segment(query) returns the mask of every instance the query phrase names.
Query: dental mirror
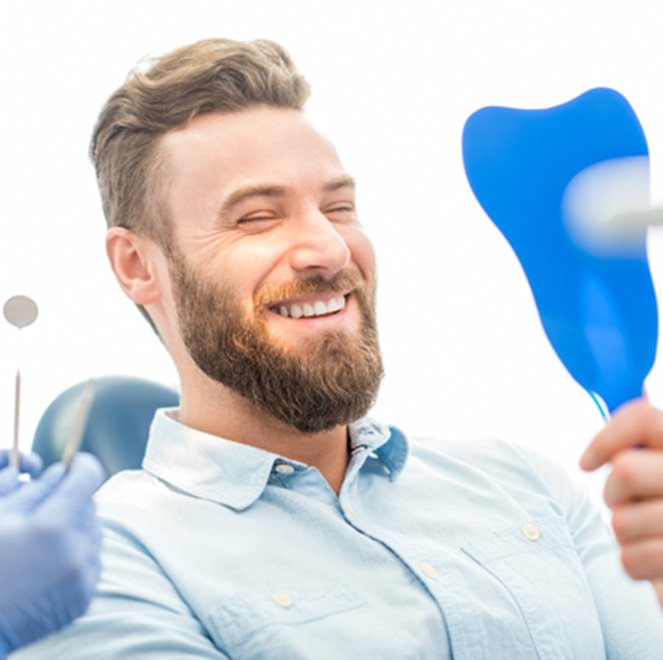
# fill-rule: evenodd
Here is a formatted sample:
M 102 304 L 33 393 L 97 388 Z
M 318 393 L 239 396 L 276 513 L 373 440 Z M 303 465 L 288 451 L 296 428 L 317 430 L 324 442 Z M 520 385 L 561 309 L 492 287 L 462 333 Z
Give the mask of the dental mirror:
M 3 313 L 7 321 L 12 325 L 20 329 L 31 325 L 36 319 L 38 315 L 38 308 L 35 302 L 27 296 L 21 295 L 17 295 L 8 299 L 3 306 Z M 10 454 L 10 466 L 18 470 L 20 462 L 19 447 L 20 393 L 21 395 L 21 375 L 19 366 L 16 371 L 15 382 L 14 431 L 12 448 Z
M 8 299 L 5 303 L 3 309 L 3 313 L 7 321 L 11 324 L 20 329 L 31 325 L 36 319 L 38 315 L 38 308 L 35 302 L 27 296 L 21 295 L 17 295 Z

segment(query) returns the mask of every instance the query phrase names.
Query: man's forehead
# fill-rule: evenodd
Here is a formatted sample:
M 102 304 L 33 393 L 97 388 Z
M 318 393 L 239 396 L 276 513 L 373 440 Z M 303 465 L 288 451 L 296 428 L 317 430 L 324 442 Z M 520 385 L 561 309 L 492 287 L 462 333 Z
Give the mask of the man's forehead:
M 268 108 L 262 108 L 232 113 L 212 113 L 198 117 L 181 127 L 166 134 L 160 147 L 163 167 L 161 176 L 162 194 L 173 218 L 199 218 L 206 225 L 228 216 L 243 203 L 253 199 L 298 198 L 302 195 L 318 197 L 339 191 L 353 195 L 355 181 L 345 170 L 332 144 L 318 133 L 299 111 Z
M 302 114 L 296 110 L 260 106 L 232 113 L 211 113 L 197 117 L 164 135 L 160 146 L 171 173 L 177 178 L 183 176 L 209 182 L 217 176 L 223 176 L 223 187 L 233 189 L 254 186 L 285 186 L 290 175 L 306 173 L 316 180 L 316 187 L 328 190 L 354 186 L 354 180 L 345 172 L 333 144 L 318 132 Z
M 273 133 L 279 130 L 289 130 L 298 129 L 316 136 L 321 140 L 331 143 L 318 132 L 302 112 L 295 109 L 258 105 L 231 112 L 210 112 L 199 115 L 182 124 L 171 129 L 162 138 L 163 143 L 172 147 L 199 146 L 206 143 L 210 138 L 246 141 L 257 138 L 263 133 Z

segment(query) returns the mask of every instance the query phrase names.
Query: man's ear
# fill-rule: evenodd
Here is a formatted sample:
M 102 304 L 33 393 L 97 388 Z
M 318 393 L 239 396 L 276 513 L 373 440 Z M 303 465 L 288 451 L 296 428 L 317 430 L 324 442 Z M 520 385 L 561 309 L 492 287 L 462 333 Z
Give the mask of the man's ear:
M 113 227 L 108 231 L 106 239 L 106 250 L 113 271 L 122 289 L 131 300 L 138 305 L 145 305 L 156 301 L 161 295 L 161 284 L 159 280 L 159 273 L 158 262 L 165 259 L 162 252 L 154 242 L 139 236 L 130 230 L 122 227 Z

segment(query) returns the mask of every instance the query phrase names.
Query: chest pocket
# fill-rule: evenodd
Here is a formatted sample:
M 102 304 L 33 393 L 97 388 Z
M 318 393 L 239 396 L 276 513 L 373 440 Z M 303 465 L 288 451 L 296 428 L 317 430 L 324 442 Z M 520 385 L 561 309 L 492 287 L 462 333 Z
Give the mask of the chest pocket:
M 387 623 L 380 620 L 362 598 L 346 586 L 332 585 L 328 586 L 297 587 L 291 591 L 271 591 L 267 587 L 264 592 L 239 593 L 223 602 L 209 617 L 209 632 L 217 646 L 232 658 L 244 658 L 278 660 L 316 659 L 325 660 L 355 658 L 358 642 L 369 634 L 375 636 L 379 658 L 404 657 L 393 654 L 395 649 Z
M 600 625 L 593 598 L 586 576 L 567 527 L 559 518 L 546 517 L 533 520 L 472 539 L 462 546 L 462 550 L 485 569 L 515 601 L 526 624 L 534 645 L 540 658 L 604 658 L 604 645 Z

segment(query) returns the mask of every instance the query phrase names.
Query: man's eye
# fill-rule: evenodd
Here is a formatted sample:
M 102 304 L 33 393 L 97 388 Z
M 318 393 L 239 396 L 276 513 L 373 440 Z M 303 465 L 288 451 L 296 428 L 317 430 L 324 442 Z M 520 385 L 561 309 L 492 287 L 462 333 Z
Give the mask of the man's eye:
M 268 214 L 255 214 L 253 215 L 245 216 L 237 220 L 237 224 L 245 224 L 265 222 L 275 220 L 275 216 Z
M 354 204 L 346 203 L 338 203 L 340 204 L 335 204 L 328 208 L 327 212 L 336 213 L 351 213 L 355 212 Z
M 350 204 L 339 204 L 331 207 L 327 209 L 326 213 L 333 216 L 343 218 L 356 218 L 356 210 L 354 206 Z

